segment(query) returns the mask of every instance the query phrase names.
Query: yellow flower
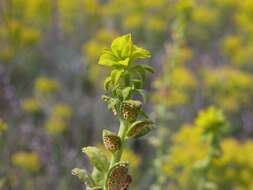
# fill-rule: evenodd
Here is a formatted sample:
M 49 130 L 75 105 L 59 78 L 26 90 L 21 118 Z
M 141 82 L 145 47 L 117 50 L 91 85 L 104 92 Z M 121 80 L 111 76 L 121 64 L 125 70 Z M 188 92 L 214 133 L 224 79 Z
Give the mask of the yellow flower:
M 124 151 L 122 155 L 122 161 L 128 161 L 130 163 L 130 167 L 134 170 L 138 169 L 138 167 L 140 164 L 141 160 L 140 156 L 135 153 L 130 149 L 124 149 Z
M 209 130 L 214 129 L 212 130 L 217 130 L 216 127 L 226 126 L 225 125 L 225 117 L 222 111 L 219 109 L 215 107 L 211 106 L 206 110 L 201 111 L 196 119 L 195 123 L 196 123 L 197 126 L 204 128 L 204 130 Z
M 223 110 L 234 111 L 239 110 L 241 107 L 249 105 L 252 99 L 253 91 L 253 87 L 252 85 L 253 81 L 253 77 L 249 74 L 245 72 L 233 68 L 227 67 L 222 67 L 215 69 L 209 69 L 204 72 L 204 76 L 205 90 L 206 95 L 212 97 L 216 105 L 220 106 Z
M 153 98 L 155 102 L 164 102 L 168 107 L 180 105 L 188 103 L 191 99 L 191 96 L 189 96 L 189 93 L 195 90 L 196 86 L 196 80 L 190 70 L 183 66 L 181 66 L 174 69 L 173 70 L 169 79 L 165 79 L 165 80 L 158 79 L 155 84 L 155 87 L 159 90 L 155 93 Z
M 240 50 L 241 44 L 241 40 L 240 36 L 239 36 L 229 35 L 231 36 L 227 36 L 224 40 L 223 45 L 224 52 L 228 54 L 229 55 L 234 55 L 239 48 Z
M 68 128 L 68 126 L 64 120 L 60 118 L 56 117 L 50 117 L 45 123 L 45 129 L 48 134 L 54 136 L 61 134 Z
M 61 118 L 68 119 L 72 116 L 72 112 L 71 108 L 67 105 L 63 103 L 59 103 L 55 105 L 54 106 L 52 112 L 53 117 L 57 117 Z
M 28 112 L 29 113 L 36 113 L 40 111 L 41 110 L 40 106 L 38 102 L 35 98 L 28 98 L 23 100 L 21 105 L 24 111 Z
M 253 159 L 252 161 L 253 155 L 252 149 L 253 145 L 253 141 L 249 140 L 245 142 L 239 142 L 238 140 L 231 138 L 225 138 L 221 144 L 223 153 L 220 159 L 217 159 L 212 162 L 212 166 L 208 172 L 209 180 L 214 182 L 218 185 L 219 189 L 234 189 L 248 189 L 248 187 L 252 187 L 253 183 L 251 179 L 253 178 Z M 196 161 L 201 160 L 207 156 L 208 152 L 208 144 L 203 142 L 201 138 L 205 128 L 197 126 L 185 125 L 174 135 L 171 148 L 168 157 L 167 162 L 162 165 L 161 171 L 171 179 L 176 179 L 179 187 L 192 187 L 192 189 L 196 189 L 197 181 L 192 179 L 192 169 L 193 165 Z M 211 121 L 214 119 L 210 119 L 207 121 Z
M 156 31 L 160 32 L 165 30 L 166 28 L 166 23 L 163 19 L 159 18 L 156 18 L 152 17 L 148 19 L 146 25 L 147 29 L 152 31 Z
M 36 91 L 41 93 L 43 94 L 47 94 L 55 92 L 59 89 L 59 84 L 56 80 L 45 77 L 40 77 L 36 79 L 35 83 L 35 87 Z
M 7 125 L 0 117 L 0 136 L 2 133 L 3 132 L 7 129 Z
M 3 49 L 2 49 L 0 53 L 0 59 L 3 60 L 4 63 L 10 61 L 13 56 L 14 56 L 14 52 L 13 49 L 9 48 L 11 47 L 7 47 Z
M 61 134 L 67 130 L 69 126 L 69 121 L 72 115 L 72 111 L 70 107 L 67 105 L 63 103 L 58 103 L 54 105 L 51 111 L 51 113 L 46 121 L 44 126 L 46 131 L 49 135 L 55 136 Z
M 21 152 L 16 152 L 12 157 L 12 161 L 13 165 L 14 165 L 21 168 L 26 170 L 30 172 L 38 172 L 40 170 L 41 166 L 41 165 L 38 154 L 33 152 L 29 152 L 19 151 Z

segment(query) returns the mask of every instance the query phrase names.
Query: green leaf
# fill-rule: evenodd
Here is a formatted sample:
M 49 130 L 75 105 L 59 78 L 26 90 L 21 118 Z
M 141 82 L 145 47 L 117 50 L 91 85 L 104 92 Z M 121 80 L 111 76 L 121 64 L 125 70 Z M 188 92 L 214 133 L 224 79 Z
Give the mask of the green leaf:
M 104 88 L 107 92 L 109 89 L 109 87 L 112 80 L 111 76 L 110 76 L 106 78 L 104 82 Z
M 116 40 L 113 40 L 111 47 L 113 54 L 119 58 L 123 59 L 131 56 L 133 45 L 132 39 L 131 38 L 131 34 L 126 34 L 128 35 L 124 35 L 115 39 Z
M 131 94 L 132 88 L 131 87 L 127 87 L 123 89 L 122 92 L 123 99 L 125 100 L 129 98 Z
M 119 81 L 122 74 L 123 74 L 124 70 L 122 69 L 120 70 L 113 70 L 111 73 L 111 81 L 112 81 L 114 85 L 118 84 Z
M 117 65 L 118 64 L 117 60 L 118 61 L 117 57 L 113 55 L 113 53 L 106 49 L 105 49 L 99 59 L 99 60 L 98 64 L 102 65 L 109 66 Z
M 146 73 L 144 68 L 140 65 L 138 65 L 134 66 L 131 70 L 133 70 L 136 74 L 137 72 L 137 74 L 143 82 L 144 80 L 145 82 L 146 77 Z
M 72 170 L 72 175 L 74 175 L 78 177 L 81 181 L 85 183 L 89 186 L 94 186 L 95 184 L 92 178 L 85 169 L 75 168 Z
M 154 73 L 154 69 L 150 66 L 145 64 L 140 65 L 147 71 L 151 73 Z
M 130 58 L 129 57 L 125 59 L 117 62 L 120 64 L 121 65 L 128 66 L 129 64 Z
M 84 147 L 82 150 L 82 152 L 86 154 L 89 158 L 89 159 L 94 166 L 95 167 L 100 171 L 102 172 L 106 172 L 109 166 L 109 163 L 106 156 L 104 155 L 102 151 L 95 147 L 88 146 L 90 147 Z
M 124 75 L 125 86 L 130 86 L 130 81 L 131 83 L 130 76 L 129 72 L 125 72 Z
M 150 52 L 147 50 L 142 48 L 135 45 L 133 47 L 132 59 L 141 59 L 150 58 L 151 56 Z
M 97 169 L 97 168 L 94 167 L 92 173 L 92 178 L 94 181 L 96 185 L 103 185 L 104 183 L 104 179 L 105 181 L 104 176 L 105 174 Z
M 104 189 L 100 186 L 95 186 L 97 187 L 87 187 L 87 190 L 102 190 Z
M 142 81 L 137 79 L 134 79 L 133 81 L 133 85 L 134 89 L 140 89 L 142 86 Z
M 137 138 L 141 137 L 145 135 L 149 132 L 154 128 L 153 122 L 149 120 L 140 120 L 142 121 L 137 121 L 133 123 L 130 127 L 127 132 L 127 138 Z
M 142 89 L 136 89 L 135 91 L 141 95 L 143 99 L 144 102 L 146 102 L 148 98 L 148 95 L 146 91 Z

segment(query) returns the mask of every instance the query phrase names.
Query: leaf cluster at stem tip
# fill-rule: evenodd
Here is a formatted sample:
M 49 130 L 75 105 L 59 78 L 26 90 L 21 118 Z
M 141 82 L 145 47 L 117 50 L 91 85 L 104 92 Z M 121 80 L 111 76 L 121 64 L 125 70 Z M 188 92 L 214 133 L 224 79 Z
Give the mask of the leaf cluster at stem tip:
M 105 49 L 99 59 L 99 64 L 102 65 L 107 66 L 111 71 L 104 83 L 105 93 L 102 98 L 107 104 L 108 108 L 120 120 L 120 126 L 117 134 L 104 128 L 102 137 L 105 149 L 113 154 L 111 160 L 108 159 L 102 150 L 91 146 L 82 148 L 83 152 L 87 155 L 91 163 L 94 166 L 91 175 L 86 170 L 75 168 L 71 173 L 76 176 L 85 183 L 87 188 L 91 190 L 127 190 L 132 178 L 128 173 L 128 168 L 129 164 L 126 162 L 121 162 L 121 158 L 126 141 L 144 136 L 154 128 L 154 124 L 149 118 L 142 108 L 142 101 L 133 99 L 134 95 L 141 95 L 145 102 L 146 96 L 146 92 L 143 88 L 143 82 L 145 81 L 147 73 L 154 73 L 153 68 L 145 64 L 136 64 L 135 61 L 139 59 L 143 59 L 151 57 L 151 55 L 149 51 L 135 45 L 132 40 L 130 33 L 117 38 L 112 42 L 111 49 Z

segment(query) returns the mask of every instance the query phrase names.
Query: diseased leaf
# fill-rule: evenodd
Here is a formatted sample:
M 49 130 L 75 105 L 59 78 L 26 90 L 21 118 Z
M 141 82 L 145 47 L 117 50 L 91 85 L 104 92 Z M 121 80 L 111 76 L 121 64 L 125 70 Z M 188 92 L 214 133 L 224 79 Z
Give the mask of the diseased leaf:
M 137 138 L 141 137 L 145 135 L 149 132 L 150 132 L 150 130 L 154 128 L 153 122 L 149 120 L 140 120 L 142 121 L 137 121 L 133 123 L 130 127 L 127 132 L 127 138 Z
M 115 134 L 107 130 L 103 130 L 103 142 L 106 149 L 112 152 L 114 152 L 118 150 L 119 150 L 119 149 L 121 146 L 121 139 Z
M 140 101 L 132 100 L 125 100 L 127 101 L 123 101 L 121 107 L 121 112 L 123 119 L 127 120 L 131 122 L 135 121 L 138 116 L 139 112 L 141 108 L 142 104 Z
M 106 190 L 127 190 L 128 187 L 132 180 L 130 175 L 128 175 L 128 163 L 122 162 L 123 163 L 118 163 L 116 164 L 110 169 L 106 178 Z

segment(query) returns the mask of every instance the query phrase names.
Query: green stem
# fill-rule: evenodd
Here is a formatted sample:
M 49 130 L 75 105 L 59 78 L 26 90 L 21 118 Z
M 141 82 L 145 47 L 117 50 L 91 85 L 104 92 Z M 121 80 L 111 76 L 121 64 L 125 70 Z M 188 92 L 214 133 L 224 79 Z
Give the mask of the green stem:
M 110 164 L 110 167 L 114 166 L 113 165 L 121 160 L 121 158 L 123 151 L 125 141 L 125 137 L 128 127 L 128 121 L 120 119 L 120 127 L 118 133 L 119 138 L 120 136 L 121 142 L 121 146 L 119 150 L 114 153 Z

